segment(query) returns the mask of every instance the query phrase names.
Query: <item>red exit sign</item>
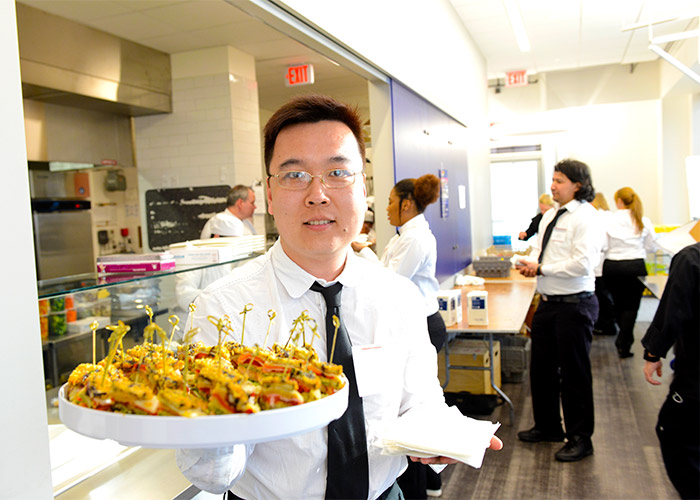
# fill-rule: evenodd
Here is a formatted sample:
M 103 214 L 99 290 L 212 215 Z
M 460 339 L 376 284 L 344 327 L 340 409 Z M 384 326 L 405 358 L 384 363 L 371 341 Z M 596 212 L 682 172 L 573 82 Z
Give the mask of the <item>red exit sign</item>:
M 288 67 L 285 77 L 286 83 L 285 81 L 286 86 L 306 85 L 314 83 L 314 72 L 312 64 L 301 65 Z
M 528 85 L 528 81 L 526 73 L 526 70 L 517 70 L 519 71 L 506 72 L 506 87 L 515 87 L 524 86 Z

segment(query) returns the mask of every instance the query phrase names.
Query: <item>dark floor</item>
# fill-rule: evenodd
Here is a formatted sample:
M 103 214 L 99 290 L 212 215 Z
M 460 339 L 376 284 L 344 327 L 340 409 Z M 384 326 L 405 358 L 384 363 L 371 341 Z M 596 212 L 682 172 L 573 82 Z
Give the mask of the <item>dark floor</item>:
M 443 473 L 443 499 L 678 499 L 678 495 L 666 476 L 654 428 L 659 410 L 667 394 L 670 375 L 666 363 L 664 369 L 663 386 L 651 386 L 644 378 L 641 339 L 652 317 L 657 303 L 656 299 L 644 297 L 635 331 L 634 358 L 618 359 L 613 337 L 596 336 L 590 353 L 593 368 L 596 427 L 593 437 L 594 455 L 576 463 L 562 463 L 555 461 L 553 455 L 563 445 L 559 443 L 526 444 L 517 440 L 517 432 L 533 426 L 528 378 L 522 384 L 504 384 L 503 389 L 515 405 L 515 422 L 510 426 L 507 406 L 503 405 L 496 408 L 489 420 L 502 422 L 497 434 L 504 442 L 504 449 L 498 452 L 487 451 L 482 467 L 478 470 L 462 464 L 450 466 Z

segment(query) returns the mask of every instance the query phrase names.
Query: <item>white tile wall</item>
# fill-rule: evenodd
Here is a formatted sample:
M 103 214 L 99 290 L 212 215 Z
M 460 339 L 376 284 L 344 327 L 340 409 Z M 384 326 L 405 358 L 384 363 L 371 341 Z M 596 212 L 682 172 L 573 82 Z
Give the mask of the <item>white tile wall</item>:
M 220 74 L 192 76 L 172 80 L 173 113 L 134 118 L 136 161 L 139 173 L 140 198 L 144 199 L 146 189 L 196 186 L 245 184 L 250 185 L 263 178 L 264 167 L 261 153 L 259 109 L 257 81 L 237 74 L 232 82 L 228 73 L 223 68 Z M 145 212 L 141 218 L 145 224 Z

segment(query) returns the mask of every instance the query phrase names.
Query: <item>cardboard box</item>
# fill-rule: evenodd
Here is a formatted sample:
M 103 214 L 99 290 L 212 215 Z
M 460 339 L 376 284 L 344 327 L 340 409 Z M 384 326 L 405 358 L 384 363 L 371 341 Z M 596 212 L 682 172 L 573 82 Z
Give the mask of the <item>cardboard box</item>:
M 174 248 L 170 250 L 174 257 L 177 266 L 184 266 L 212 264 L 230 261 L 234 259 L 234 250 L 232 246 L 220 247 L 202 247 L 191 246 Z
M 488 368 L 491 364 L 491 360 L 489 352 L 489 344 L 487 340 L 458 339 L 449 344 L 449 354 L 451 367 L 449 385 L 445 388 L 445 392 L 456 392 L 467 391 L 473 394 L 497 394 L 491 385 L 489 370 L 467 370 L 453 368 L 457 366 L 464 366 Z M 493 351 L 494 381 L 497 386 L 501 386 L 501 353 L 500 342 L 494 340 Z M 438 375 L 442 385 L 445 380 L 445 357 L 443 352 L 438 357 Z

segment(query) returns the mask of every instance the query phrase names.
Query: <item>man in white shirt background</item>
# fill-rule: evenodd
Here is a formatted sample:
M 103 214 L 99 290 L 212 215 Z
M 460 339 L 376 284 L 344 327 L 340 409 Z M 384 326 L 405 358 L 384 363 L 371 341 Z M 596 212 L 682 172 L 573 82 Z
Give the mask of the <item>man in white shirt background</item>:
M 519 273 L 529 277 L 537 276 L 537 289 L 542 299 L 534 316 L 532 326 L 531 387 L 534 427 L 517 435 L 523 442 L 563 441 L 566 436 L 567 442 L 554 456 L 558 461 L 571 462 L 580 460 L 593 453 L 591 438 L 594 426 L 594 412 L 591 368 L 589 355 L 592 339 L 592 329 L 598 314 L 598 303 L 595 293 L 595 268 L 599 261 L 602 244 L 602 232 L 597 223 L 596 211 L 589 203 L 595 195 L 588 166 L 576 160 L 562 160 L 554 168 L 551 190 L 556 206 L 544 214 L 539 226 L 537 242 L 533 256 L 518 263 Z M 562 406 L 566 433 L 562 428 L 560 401 Z
M 364 171 L 364 145 L 361 122 L 356 111 L 330 98 L 319 96 L 300 96 L 281 108 L 270 118 L 264 132 L 268 211 L 274 216 L 280 237 L 270 251 L 211 285 L 198 297 L 192 323 L 202 329 L 198 340 L 216 344 L 217 331 L 207 318 L 228 315 L 235 332 L 242 330 L 241 310 L 249 303 L 254 305 L 245 320 L 245 344 L 265 346 L 287 343 L 291 322 L 304 311 L 318 321 L 318 334 L 313 345 L 321 360 L 328 360 L 330 348 L 326 296 L 329 289 L 340 290 L 338 313 L 345 343 L 354 346 L 348 361 L 342 363 L 345 372 L 373 374 L 367 387 L 351 382 L 348 410 L 341 420 L 360 409 L 360 422 L 346 440 L 337 443 L 339 433 L 326 427 L 276 441 L 203 450 L 193 449 L 178 450 L 177 463 L 184 475 L 201 489 L 215 493 L 229 491 L 228 498 L 259 499 L 308 499 L 333 498 L 400 499 L 396 478 L 406 469 L 406 457 L 382 455 L 376 441 L 383 428 L 402 418 L 438 418 L 447 409 L 437 375 L 436 353 L 428 336 L 423 299 L 417 288 L 407 279 L 356 256 L 349 246 L 360 230 L 367 207 Z M 373 350 L 374 360 L 362 359 L 360 345 L 382 346 Z M 455 463 L 454 459 L 438 456 L 419 460 L 424 463 L 440 464 Z M 486 436 L 491 448 L 500 449 L 502 444 L 498 438 Z M 270 308 L 276 315 L 268 336 Z M 339 448 L 345 458 L 336 462 Z
M 227 208 L 209 219 L 204 226 L 199 239 L 205 239 L 222 236 L 231 236 L 252 235 L 257 234 L 251 220 L 256 207 L 255 202 L 255 194 L 252 188 L 242 185 L 236 185 L 229 192 L 227 196 Z

